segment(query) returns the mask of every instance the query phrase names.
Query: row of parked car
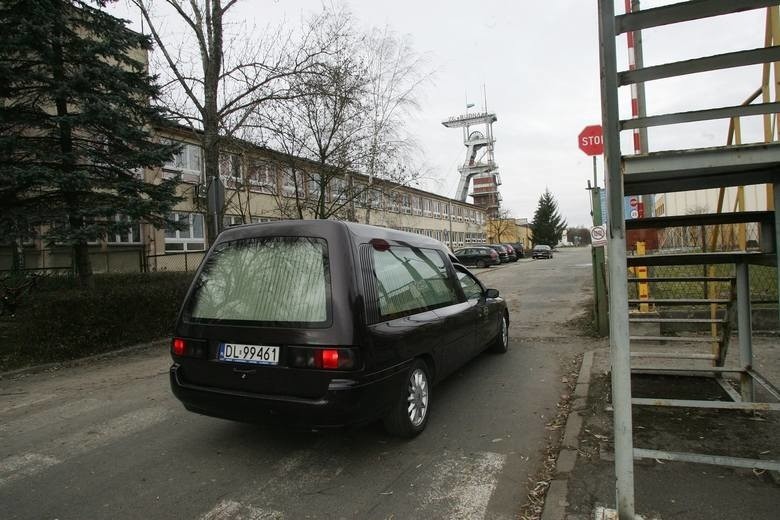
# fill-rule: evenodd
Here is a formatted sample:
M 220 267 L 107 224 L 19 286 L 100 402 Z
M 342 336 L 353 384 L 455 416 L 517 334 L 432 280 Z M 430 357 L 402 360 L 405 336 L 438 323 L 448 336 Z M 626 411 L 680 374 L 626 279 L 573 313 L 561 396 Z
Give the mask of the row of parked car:
M 460 263 L 471 266 L 484 267 L 510 262 L 515 262 L 524 256 L 523 244 L 519 243 L 517 244 L 494 244 L 473 246 L 457 250 L 453 253 Z M 542 258 L 550 260 L 553 256 L 553 250 L 550 246 L 538 244 L 534 246 L 530 256 L 534 259 Z
M 524 249 L 521 243 L 515 244 L 495 244 L 472 246 L 456 250 L 453 254 L 461 264 L 483 267 L 516 261 L 524 256 Z

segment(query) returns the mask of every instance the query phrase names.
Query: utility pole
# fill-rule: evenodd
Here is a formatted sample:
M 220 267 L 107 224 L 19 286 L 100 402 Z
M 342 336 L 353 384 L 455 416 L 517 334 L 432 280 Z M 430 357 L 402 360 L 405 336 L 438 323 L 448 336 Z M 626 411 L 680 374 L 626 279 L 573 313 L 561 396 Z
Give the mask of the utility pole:
M 608 301 L 605 271 L 605 255 L 604 246 L 591 246 L 594 287 L 594 320 L 599 336 L 607 336 L 609 332 Z M 596 156 L 593 156 L 594 176 L 594 184 L 591 188 L 590 182 L 588 182 L 588 189 L 591 193 L 592 218 L 593 226 L 600 226 L 604 224 L 602 212 L 601 194 L 602 190 L 598 187 L 596 169 Z

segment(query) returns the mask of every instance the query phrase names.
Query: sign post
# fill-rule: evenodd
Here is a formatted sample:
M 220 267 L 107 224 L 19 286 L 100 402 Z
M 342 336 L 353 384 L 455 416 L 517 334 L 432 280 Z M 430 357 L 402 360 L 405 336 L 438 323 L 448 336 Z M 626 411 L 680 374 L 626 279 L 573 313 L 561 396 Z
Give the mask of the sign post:
M 604 154 L 604 145 L 603 134 L 601 125 L 588 125 L 578 134 L 578 146 L 585 154 L 593 157 L 593 172 L 594 184 L 591 190 L 593 226 L 591 230 L 591 241 L 592 263 L 594 286 L 594 323 L 600 336 L 608 335 L 609 328 L 607 302 L 605 258 L 606 232 L 604 225 L 602 209 L 602 190 L 598 186 L 596 156 Z

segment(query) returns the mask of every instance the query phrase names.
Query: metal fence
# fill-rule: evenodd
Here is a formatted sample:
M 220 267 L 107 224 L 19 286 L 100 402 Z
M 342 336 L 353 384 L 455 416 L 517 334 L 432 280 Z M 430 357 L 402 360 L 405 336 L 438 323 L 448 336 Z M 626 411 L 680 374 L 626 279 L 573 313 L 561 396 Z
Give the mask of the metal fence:
M 142 246 L 134 247 L 110 248 L 103 250 L 89 250 L 93 273 L 110 273 L 141 272 L 145 270 L 144 250 Z M 39 249 L 27 248 L 21 252 L 22 266 L 22 272 L 38 272 L 66 274 L 75 272 L 72 249 L 64 248 Z M 9 247 L 0 251 L 0 273 L 12 271 L 13 257 Z
M 757 250 L 761 248 L 760 237 L 760 225 L 756 223 L 740 224 L 688 226 L 667 228 L 658 230 L 658 253 L 685 252 L 720 251 L 737 251 L 742 249 L 743 242 L 747 250 Z M 711 247 L 714 241 L 716 247 Z
M 761 243 L 761 226 L 757 223 L 669 227 L 657 230 L 657 249 L 651 249 L 646 252 L 662 254 L 711 252 L 749 251 L 771 250 L 773 245 Z M 730 282 L 694 281 L 681 280 L 672 282 L 649 282 L 649 293 L 651 298 L 670 299 L 689 298 L 728 297 L 730 289 Z M 648 278 L 728 277 L 735 277 L 735 265 L 722 265 L 652 266 L 648 268 Z M 751 299 L 754 303 L 777 303 L 778 297 L 777 272 L 774 267 L 755 265 L 749 267 Z M 629 283 L 628 290 L 630 299 L 638 298 L 638 283 Z M 629 277 L 636 276 L 629 268 Z
M 193 271 L 197 269 L 205 255 L 205 251 L 197 251 L 195 252 L 188 252 L 172 253 L 153 255 L 147 255 L 145 258 L 145 267 L 147 272 L 170 271 L 184 272 Z
M 650 297 L 662 299 L 705 298 L 711 297 L 718 298 L 728 298 L 730 294 L 730 282 L 722 281 L 694 281 L 682 280 L 671 282 L 648 282 Z M 753 265 L 749 267 L 751 302 L 756 303 L 777 305 L 778 297 L 777 274 L 776 268 L 768 266 Z M 648 278 L 682 278 L 714 276 L 719 277 L 736 277 L 735 265 L 700 266 L 652 266 L 648 268 Z M 628 285 L 629 299 L 638 299 L 638 282 L 633 282 Z M 634 273 L 629 270 L 629 277 L 635 277 Z

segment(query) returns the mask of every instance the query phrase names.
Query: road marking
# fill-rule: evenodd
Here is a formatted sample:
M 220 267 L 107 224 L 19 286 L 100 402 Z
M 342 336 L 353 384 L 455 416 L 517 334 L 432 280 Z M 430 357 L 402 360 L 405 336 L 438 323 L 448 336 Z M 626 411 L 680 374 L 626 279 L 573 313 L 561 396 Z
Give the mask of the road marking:
M 34 405 L 43 402 L 48 401 L 56 397 L 56 394 L 46 394 L 48 395 L 38 396 L 38 395 L 29 397 L 27 400 L 14 400 L 16 401 L 13 405 L 0 409 L 0 413 L 8 412 L 16 409 Z
M 424 499 L 425 505 L 433 505 L 438 516 L 445 518 L 466 518 L 470 519 L 485 518 L 488 504 L 497 483 L 498 476 L 502 469 L 506 460 L 506 455 L 492 452 L 481 452 L 473 455 L 447 459 L 436 464 L 433 472 L 434 478 L 430 485 L 430 491 Z
M 222 500 L 214 508 L 199 518 L 199 520 L 281 520 L 285 517 L 281 512 L 264 510 L 264 509 L 230 500 Z
M 0 461 L 0 487 L 19 478 L 32 476 L 41 471 L 62 462 L 57 458 L 37 453 L 28 453 L 18 456 L 12 456 Z
M 223 499 L 213 508 L 199 517 L 198 520 L 280 520 L 285 518 L 283 512 L 259 507 L 249 504 L 254 501 L 263 500 L 267 501 L 275 496 L 288 496 L 298 493 L 296 486 L 306 486 L 317 478 L 317 473 L 311 471 L 311 459 L 318 456 L 317 450 L 311 449 L 302 449 L 296 451 L 275 463 L 270 475 L 263 485 L 255 486 L 235 499 Z M 262 489 L 262 495 L 258 496 L 257 489 Z
M 9 457 L 0 461 L 0 486 L 5 485 L 21 478 L 32 476 L 52 466 L 110 443 L 115 440 L 137 433 L 163 421 L 168 416 L 168 409 L 161 407 L 153 407 L 134 411 L 64 437 L 59 437 L 34 452 L 16 456 Z
M 71 419 L 107 405 L 108 402 L 92 398 L 73 401 L 51 408 L 30 414 L 15 420 L 5 421 L 0 425 L 0 433 L 5 433 L 9 432 L 15 434 L 26 433 L 41 427 L 51 428 L 56 422 Z

